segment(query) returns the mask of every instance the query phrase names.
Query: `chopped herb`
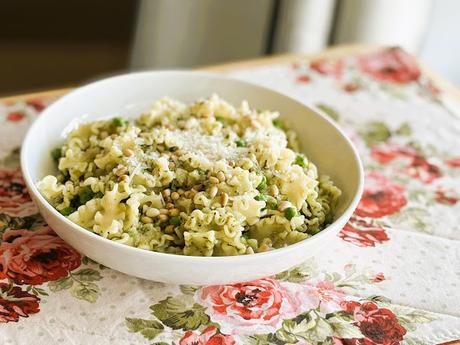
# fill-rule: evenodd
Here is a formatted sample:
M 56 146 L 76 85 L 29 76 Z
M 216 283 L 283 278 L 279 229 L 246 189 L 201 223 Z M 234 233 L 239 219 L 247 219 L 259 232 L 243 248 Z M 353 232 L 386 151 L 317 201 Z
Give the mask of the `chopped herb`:
M 253 198 L 257 201 L 267 201 L 267 196 L 263 194 L 258 194 L 260 195 L 257 195 Z
M 101 198 L 105 195 L 101 192 L 97 192 L 94 196 L 94 198 Z
M 257 113 L 259 113 L 259 114 L 263 112 L 263 110 L 259 108 L 256 109 Z
M 284 129 L 284 124 L 282 120 L 277 118 L 277 119 L 272 120 L 273 125 L 278 128 L 280 129 Z
M 54 148 L 51 152 L 51 155 L 54 161 L 57 163 L 62 156 L 62 149 L 60 147 L 56 147 L 58 148 Z
M 116 127 L 118 127 L 125 126 L 127 123 L 127 121 L 119 117 L 117 117 L 112 119 L 112 125 Z
M 59 211 L 62 215 L 67 216 L 71 214 L 76 211 L 76 209 L 72 207 L 67 207 Z
M 180 217 L 174 216 L 176 217 L 171 217 L 169 221 L 169 224 L 176 226 L 179 226 L 181 223 Z
M 220 122 L 224 124 L 225 122 L 225 118 L 221 116 L 217 116 L 216 114 L 215 119 L 219 122 Z
M 296 164 L 300 166 L 305 168 L 306 166 L 306 162 L 305 157 L 301 156 L 302 155 L 297 155 L 295 159 L 294 165 L 295 164 Z
M 267 187 L 267 180 L 265 176 L 263 174 L 261 182 L 259 184 L 256 188 L 257 190 L 261 191 L 266 189 Z
M 94 197 L 94 194 L 90 186 L 85 186 L 85 187 L 81 193 L 79 195 L 79 201 L 81 205 L 83 205 L 85 204 Z
M 316 228 L 312 229 L 308 229 L 307 232 L 312 235 L 314 235 L 320 232 L 321 230 L 319 228 Z
M 298 215 L 297 210 L 297 209 L 293 207 L 289 207 L 284 210 L 284 214 L 287 219 L 290 220 L 294 217 Z
M 271 196 L 267 196 L 267 200 L 266 203 L 268 209 L 272 209 L 273 210 L 277 209 L 277 202 L 276 198 L 275 198 Z
M 236 146 L 239 147 L 246 147 L 246 142 L 244 140 L 240 139 L 239 139 L 235 141 Z

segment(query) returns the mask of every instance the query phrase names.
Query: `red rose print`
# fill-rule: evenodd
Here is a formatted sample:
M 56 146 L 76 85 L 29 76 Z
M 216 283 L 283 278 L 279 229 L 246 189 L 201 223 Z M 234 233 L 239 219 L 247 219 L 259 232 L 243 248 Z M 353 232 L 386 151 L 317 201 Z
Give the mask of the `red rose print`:
M 397 145 L 389 143 L 384 143 L 379 145 L 372 147 L 371 153 L 371 157 L 378 162 L 382 164 L 386 164 L 392 162 L 394 159 L 399 158 L 407 159 L 408 165 L 414 158 L 418 156 L 418 154 L 413 148 L 409 147 L 401 147 Z
M 297 76 L 296 80 L 298 83 L 302 83 L 304 84 L 309 83 L 311 79 L 310 78 L 308 75 L 302 74 L 304 75 L 301 75 Z
M 435 193 L 435 200 L 439 203 L 449 205 L 453 205 L 458 204 L 456 203 L 460 201 L 460 195 L 455 192 L 456 191 L 450 190 L 438 189 Z
M 343 302 L 343 307 L 346 312 L 353 315 L 355 322 L 355 324 L 366 338 L 354 339 L 352 340 L 354 344 L 361 345 L 394 345 L 398 344 L 402 341 L 406 331 L 399 323 L 395 314 L 390 310 L 386 308 L 379 308 L 374 302 L 366 302 L 362 304 L 354 301 Z
M 361 247 L 374 247 L 378 243 L 382 243 L 389 240 L 389 238 L 387 234 L 383 228 L 373 225 L 361 219 L 357 219 L 356 217 L 352 217 L 352 218 L 339 233 L 338 236 L 343 240 Z
M 39 285 L 45 282 L 59 279 L 67 276 L 69 272 L 80 266 L 81 262 L 81 255 L 55 234 L 53 230 L 49 227 L 45 227 L 37 230 L 6 230 L 3 235 L 3 241 L 0 246 L 0 279 L 8 278 L 17 284 L 24 284 Z
M 460 168 L 460 157 L 455 158 L 447 159 L 445 162 L 449 167 L 454 168 Z
M 363 217 L 379 218 L 385 216 L 393 214 L 399 211 L 407 202 L 405 195 L 405 191 L 404 187 L 391 181 L 381 174 L 377 172 L 371 172 L 366 175 L 364 191 L 362 198 L 355 212 L 356 215 Z
M 296 317 L 302 310 L 317 308 L 319 301 L 317 297 L 309 295 L 304 287 L 298 284 L 283 282 L 270 278 L 266 278 L 249 282 L 227 285 L 208 286 L 199 290 L 197 296 L 198 302 L 207 308 L 207 313 L 215 323 L 220 324 L 222 332 L 226 334 L 254 334 L 275 332 L 279 327 L 284 319 Z
M 179 342 L 179 345 L 234 345 L 235 341 L 232 336 L 217 333 L 217 328 L 213 326 L 209 326 L 200 334 L 195 332 L 189 331 L 186 332 Z
M 325 281 L 308 281 L 305 285 L 306 289 L 304 291 L 305 298 L 312 300 L 317 299 L 312 305 L 320 305 L 320 311 L 325 314 L 333 312 L 340 309 L 340 303 L 344 300 L 345 294 L 341 289 L 336 286 L 334 282 L 323 280 Z
M 316 72 L 321 74 L 323 75 L 330 76 L 334 77 L 338 79 L 341 77 L 343 70 L 344 64 L 343 60 L 339 59 L 335 60 L 327 59 L 321 59 L 319 60 L 315 60 L 310 63 L 310 68 Z
M 17 111 L 13 111 L 13 112 L 8 113 L 7 118 L 6 116 L 7 121 L 14 122 L 18 122 L 22 120 L 25 116 L 22 112 Z
M 421 157 L 415 157 L 407 168 L 403 169 L 403 172 L 412 177 L 417 179 L 423 183 L 428 184 L 432 183 L 436 179 L 442 177 L 441 169 L 436 165 Z
M 441 90 L 434 84 L 432 80 L 428 80 L 423 86 L 424 86 L 424 91 L 429 95 L 432 97 L 436 97 L 440 95 L 441 94 Z
M 403 84 L 415 81 L 419 78 L 421 73 L 415 59 L 400 48 L 395 47 L 387 49 L 374 53 L 362 56 L 358 60 L 358 64 L 362 72 L 378 80 L 383 81 Z
M 352 93 L 360 89 L 360 85 L 356 83 L 354 83 L 350 82 L 352 83 L 348 83 L 344 85 L 343 84 L 343 89 L 345 92 Z
M 377 274 L 373 277 L 371 279 L 372 282 L 377 283 L 381 282 L 385 280 L 385 277 L 383 273 L 381 272 Z
M 409 147 L 403 147 L 393 144 L 381 144 L 372 148 L 371 157 L 382 164 L 387 164 L 397 158 L 405 160 L 407 166 L 402 169 L 402 173 L 406 174 L 414 178 L 419 180 L 423 183 L 428 184 L 434 180 L 442 176 L 440 168 L 436 165 L 423 157 L 413 149 Z
M 23 290 L 19 287 L 4 283 L 0 283 L 0 323 L 15 322 L 19 321 L 19 317 L 28 317 L 30 314 L 39 313 L 39 304 L 40 298 Z
M 0 169 L 0 212 L 15 217 L 26 217 L 38 213 L 38 211 L 31 199 L 28 193 L 20 171 L 15 169 L 4 169 Z
M 47 106 L 46 103 L 41 100 L 37 99 L 33 99 L 26 101 L 26 103 L 29 106 L 33 107 L 37 112 L 41 112 Z

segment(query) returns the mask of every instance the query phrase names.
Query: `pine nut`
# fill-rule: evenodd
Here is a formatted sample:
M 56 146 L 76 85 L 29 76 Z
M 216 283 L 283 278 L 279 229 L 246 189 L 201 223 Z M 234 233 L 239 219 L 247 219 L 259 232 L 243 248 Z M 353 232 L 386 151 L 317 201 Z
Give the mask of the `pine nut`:
M 175 201 L 176 200 L 178 200 L 180 196 L 178 192 L 172 192 L 171 195 L 171 199 Z
M 224 182 L 226 179 L 226 178 L 225 174 L 221 171 L 219 171 L 216 176 L 217 176 L 217 177 L 220 182 Z
M 174 226 L 172 225 L 167 225 L 169 226 L 165 227 L 164 232 L 168 234 L 173 234 L 174 232 Z
M 178 216 L 180 212 L 179 209 L 175 208 L 169 210 L 169 215 L 172 216 Z
M 123 148 L 123 153 L 124 155 L 129 157 L 133 155 L 134 153 L 131 149 L 125 148 L 124 150 Z
M 155 218 L 156 217 L 159 215 L 160 215 L 160 211 L 158 209 L 154 208 L 149 208 L 148 210 L 147 208 L 146 214 L 147 216 Z
M 218 190 L 217 186 L 213 185 L 210 189 L 209 193 L 211 198 L 214 198 L 217 194 Z
M 171 193 L 170 189 L 166 189 L 162 191 L 162 196 L 165 198 L 170 196 L 171 194 Z
M 263 244 L 258 248 L 258 252 L 265 252 L 269 250 L 270 248 L 267 244 Z
M 220 197 L 220 201 L 221 205 L 225 207 L 227 205 L 228 201 L 229 198 L 227 193 L 223 192 L 225 193 L 222 193 Z
M 160 214 L 168 214 L 169 212 L 167 209 L 163 208 L 159 210 Z
M 142 216 L 141 219 L 142 222 L 146 224 L 151 223 L 152 223 L 153 220 L 151 220 L 153 219 L 147 216 Z
M 158 217 L 159 221 L 161 222 L 165 222 L 169 219 L 168 215 L 164 214 L 160 214 Z
M 209 182 L 212 184 L 217 184 L 219 183 L 219 179 L 216 177 L 213 176 L 209 177 Z

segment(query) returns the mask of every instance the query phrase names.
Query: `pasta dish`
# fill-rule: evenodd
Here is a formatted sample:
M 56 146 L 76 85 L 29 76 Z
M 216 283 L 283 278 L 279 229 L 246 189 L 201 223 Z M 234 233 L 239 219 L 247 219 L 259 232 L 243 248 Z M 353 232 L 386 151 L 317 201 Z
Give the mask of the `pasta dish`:
M 314 164 L 299 150 L 295 133 L 281 121 L 277 112 L 250 108 L 246 101 L 237 108 L 214 95 L 190 104 L 185 104 L 166 98 L 156 101 L 149 111 L 134 119 L 114 118 L 80 124 L 68 135 L 64 144 L 51 152 L 57 166 L 57 173 L 43 178 L 37 184 L 40 191 L 59 212 L 75 223 L 105 238 L 131 246 L 158 252 L 199 256 L 220 256 L 258 253 L 290 245 L 316 234 L 333 221 L 334 210 L 341 193 L 328 176 L 319 175 Z

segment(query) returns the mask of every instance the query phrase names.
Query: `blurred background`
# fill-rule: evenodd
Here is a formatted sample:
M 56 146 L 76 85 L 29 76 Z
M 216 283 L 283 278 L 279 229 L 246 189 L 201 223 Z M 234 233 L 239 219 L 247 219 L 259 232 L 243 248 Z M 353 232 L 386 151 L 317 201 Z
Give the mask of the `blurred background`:
M 187 68 L 286 53 L 314 54 L 330 45 L 360 43 L 391 45 L 399 45 L 418 56 L 431 69 L 460 86 L 460 38 L 457 34 L 460 9 L 460 1 L 454 0 L 188 0 L 65 0 L 17 0 L 0 2 L 0 96 L 52 88 L 71 86 L 103 76 L 133 70 L 171 68 Z

